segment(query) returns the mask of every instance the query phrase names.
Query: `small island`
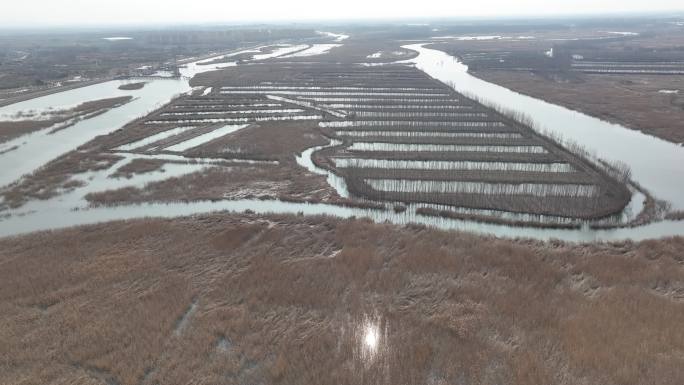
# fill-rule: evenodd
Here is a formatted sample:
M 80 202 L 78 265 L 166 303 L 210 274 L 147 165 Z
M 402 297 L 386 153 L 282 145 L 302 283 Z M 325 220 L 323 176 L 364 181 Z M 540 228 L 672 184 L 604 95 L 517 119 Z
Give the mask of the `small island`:
M 118 87 L 119 90 L 138 90 L 143 88 L 146 84 L 146 82 L 137 82 L 135 83 L 129 83 L 123 84 Z

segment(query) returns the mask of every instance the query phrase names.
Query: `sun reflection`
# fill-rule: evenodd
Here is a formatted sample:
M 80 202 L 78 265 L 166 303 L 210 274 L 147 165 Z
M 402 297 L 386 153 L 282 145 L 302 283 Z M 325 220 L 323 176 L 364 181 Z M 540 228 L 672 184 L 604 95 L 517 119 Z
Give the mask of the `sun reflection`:
M 379 337 L 378 334 L 378 330 L 377 325 L 367 324 L 364 333 L 364 337 L 363 339 L 366 349 L 373 351 L 377 350 Z
M 380 322 L 374 320 L 366 319 L 360 326 L 357 336 L 358 345 L 360 352 L 360 357 L 363 362 L 367 364 L 370 364 L 374 362 L 382 349 L 381 346 L 383 343 L 383 336 L 381 332 Z

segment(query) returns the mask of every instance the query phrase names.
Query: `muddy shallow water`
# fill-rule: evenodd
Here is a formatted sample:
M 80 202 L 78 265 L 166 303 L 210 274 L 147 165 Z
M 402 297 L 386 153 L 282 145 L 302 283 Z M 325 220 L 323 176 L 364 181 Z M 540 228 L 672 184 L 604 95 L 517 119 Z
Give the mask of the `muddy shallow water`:
M 117 220 L 150 217 L 169 218 L 222 211 L 241 212 L 248 210 L 258 213 L 280 213 L 314 215 L 332 215 L 343 218 L 366 217 L 378 222 L 388 222 L 396 224 L 416 223 L 443 229 L 467 231 L 504 237 L 520 237 L 546 240 L 555 238 L 570 241 L 584 242 L 620 240 L 628 239 L 639 240 L 684 234 L 684 222 L 675 222 L 667 221 L 654 223 L 636 228 L 605 230 L 582 229 L 578 230 L 526 228 L 417 215 L 414 210 L 410 209 L 402 213 L 396 213 L 391 210 L 377 210 L 354 208 L 325 204 L 292 203 L 276 201 L 244 200 L 232 200 L 230 201 L 203 201 L 188 203 L 156 203 L 74 210 L 54 205 L 33 213 L 0 220 L 0 236 L 16 235 L 41 230 L 45 230 Z
M 117 89 L 125 81 L 112 81 L 53 94 L 0 108 L 0 113 L 30 109 L 44 110 L 52 106 L 66 106 L 115 96 L 130 95 L 136 98 L 129 103 L 92 118 L 80 121 L 72 126 L 52 134 L 50 128 L 22 136 L 3 144 L 7 148 L 17 147 L 16 149 L 0 154 L 0 187 L 7 185 L 54 159 L 88 142 L 97 136 L 109 133 L 123 126 L 127 123 L 167 103 L 177 95 L 191 90 L 186 80 L 167 79 L 150 81 L 142 90 L 124 91 Z

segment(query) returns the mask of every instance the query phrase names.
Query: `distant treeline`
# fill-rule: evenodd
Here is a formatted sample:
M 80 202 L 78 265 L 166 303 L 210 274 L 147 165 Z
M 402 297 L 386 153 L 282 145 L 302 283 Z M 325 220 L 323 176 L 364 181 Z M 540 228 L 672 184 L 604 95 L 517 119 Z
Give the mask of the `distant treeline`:
M 158 44 L 197 44 L 220 43 L 259 42 L 287 39 L 292 39 L 307 38 L 316 36 L 315 31 L 311 29 L 277 28 L 261 28 L 257 29 L 239 29 L 217 30 L 198 31 L 176 30 L 158 31 L 146 33 L 142 37 L 145 42 Z
M 52 36 L 38 34 L 34 35 L 0 36 L 0 76 L 0 89 L 4 89 L 45 85 L 79 76 L 83 78 L 95 78 L 128 75 L 130 69 L 143 65 L 157 66 L 183 58 L 205 55 L 210 52 L 231 50 L 248 45 L 266 44 L 283 40 L 308 38 L 318 36 L 314 29 L 280 28 L 236 28 L 221 30 L 189 30 L 173 29 L 157 31 L 133 31 L 72 33 Z M 131 40 L 108 41 L 103 38 L 110 36 L 129 36 Z

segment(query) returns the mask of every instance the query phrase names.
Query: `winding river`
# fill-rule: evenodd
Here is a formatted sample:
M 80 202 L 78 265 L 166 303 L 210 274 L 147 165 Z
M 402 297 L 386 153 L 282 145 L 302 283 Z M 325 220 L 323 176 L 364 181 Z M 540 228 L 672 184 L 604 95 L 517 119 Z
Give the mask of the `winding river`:
M 458 92 L 476 96 L 486 103 L 491 102 L 512 110 L 522 112 L 531 118 L 544 130 L 581 145 L 602 159 L 622 162 L 631 167 L 633 179 L 650 191 L 656 198 L 669 202 L 674 210 L 684 210 L 684 148 L 676 144 L 633 130 L 614 124 L 556 105 L 515 92 L 503 87 L 484 81 L 469 74 L 466 66 L 453 57 L 441 51 L 425 48 L 423 44 L 414 44 L 403 47 L 420 52 L 414 61 L 418 67 L 433 77 L 450 85 Z
M 684 234 L 684 221 L 663 221 L 633 228 L 603 230 L 581 229 L 543 229 L 482 223 L 470 221 L 422 216 L 415 213 L 416 206 L 410 206 L 405 212 L 397 213 L 392 210 L 362 209 L 323 204 L 292 203 L 276 201 L 246 200 L 205 201 L 185 203 L 151 203 L 112 207 L 89 208 L 85 202 L 57 198 L 49 201 L 30 203 L 23 207 L 21 213 L 0 218 L 0 236 L 9 236 L 44 230 L 116 220 L 147 217 L 174 217 L 222 211 L 242 212 L 249 209 L 257 213 L 302 213 L 306 215 L 332 215 L 343 218 L 367 217 L 379 222 L 389 222 L 397 224 L 417 223 L 444 229 L 462 230 L 504 237 L 522 237 L 546 240 L 554 238 L 581 242 L 622 240 L 626 239 L 639 240 Z M 417 44 L 404 47 L 419 51 L 419 56 L 411 61 L 434 78 L 453 84 L 456 90 L 531 116 L 536 122 L 550 131 L 583 145 L 604 159 L 622 161 L 632 168 L 634 179 L 649 190 L 656 197 L 670 202 L 675 209 L 684 209 L 684 148 L 641 133 L 523 95 L 478 79 L 467 73 L 467 68 L 447 54 Z M 132 120 L 167 102 L 177 95 L 190 90 L 187 78 L 197 73 L 236 64 L 232 63 L 200 66 L 196 62 L 187 65 L 182 79 L 151 80 L 141 92 L 117 90 L 120 82 L 115 81 L 60 93 L 0 108 L 0 115 L 25 108 L 41 109 L 101 98 L 130 94 L 138 98 L 132 102 L 52 135 L 42 131 L 16 139 L 17 149 L 0 155 L 0 186 L 10 183 L 55 158 L 100 135 L 116 130 Z M 344 196 L 347 188 L 342 179 L 313 165 L 310 158 L 317 148 L 311 148 L 298 157 L 298 163 L 313 172 L 327 175 L 329 183 Z

